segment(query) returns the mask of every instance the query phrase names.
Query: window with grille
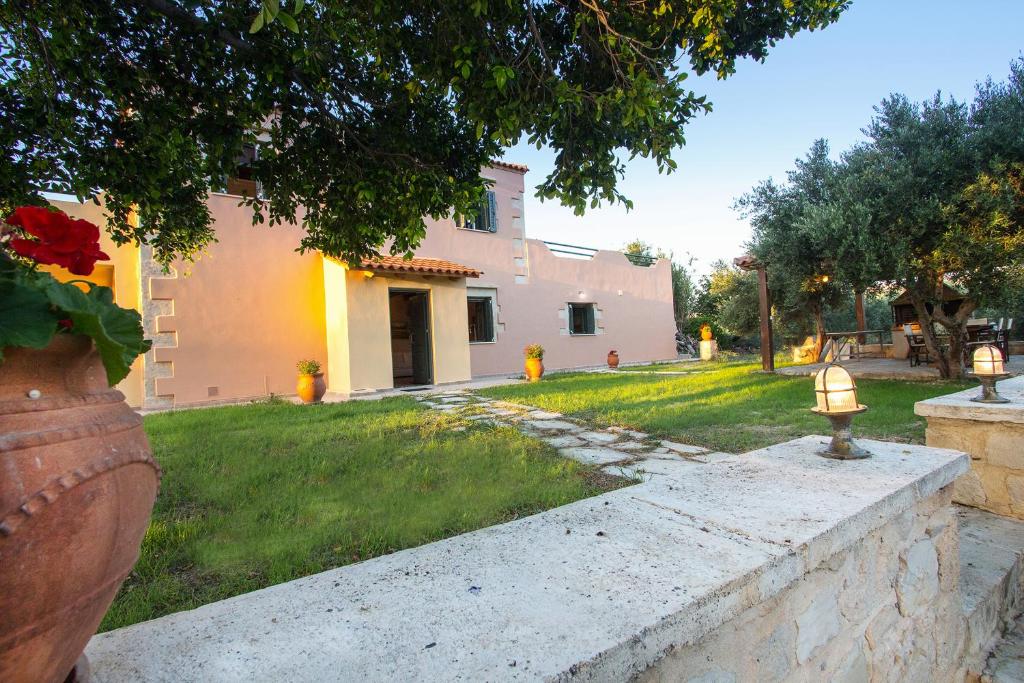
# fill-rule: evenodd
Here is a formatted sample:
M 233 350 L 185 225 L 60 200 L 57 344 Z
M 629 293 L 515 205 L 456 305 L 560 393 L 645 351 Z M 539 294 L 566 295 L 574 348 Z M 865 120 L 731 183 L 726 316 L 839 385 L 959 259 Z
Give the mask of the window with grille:
M 497 231 L 497 217 L 495 193 L 492 191 L 487 191 L 476 216 L 471 218 L 464 216 L 456 216 L 456 222 L 457 226 L 464 229 L 482 232 L 489 232 L 493 233 Z

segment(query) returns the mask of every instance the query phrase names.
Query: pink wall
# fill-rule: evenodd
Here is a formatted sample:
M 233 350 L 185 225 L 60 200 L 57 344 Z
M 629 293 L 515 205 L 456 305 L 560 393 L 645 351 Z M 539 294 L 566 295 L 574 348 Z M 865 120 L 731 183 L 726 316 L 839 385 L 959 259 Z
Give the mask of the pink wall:
M 551 252 L 543 242 L 526 238 L 523 210 L 524 175 L 501 167 L 483 170 L 483 175 L 497 182 L 491 189 L 496 193 L 498 225 L 496 234 L 457 229 L 452 221 L 428 222 L 427 237 L 416 252 L 418 256 L 444 258 L 483 270 L 482 278 L 466 283 L 470 289 L 493 289 L 498 306 L 496 343 L 471 344 L 472 373 L 476 376 L 522 371 L 522 347 L 536 342 L 546 347 L 545 366 L 552 369 L 602 365 L 609 350 L 618 349 L 622 362 L 660 360 L 676 358 L 670 263 L 662 259 L 651 267 L 634 266 L 619 252 L 599 251 L 591 261 L 561 257 Z M 568 302 L 593 302 L 600 312 L 599 333 L 593 336 L 569 336 L 564 315 Z
M 251 212 L 238 206 L 238 197 L 212 195 L 209 201 L 218 241 L 194 264 L 177 264 L 178 278 L 153 278 L 150 282 L 152 298 L 173 300 L 173 315 L 157 318 L 159 332 L 175 332 L 176 346 L 157 349 L 156 361 L 171 363 L 172 376 L 156 380 L 156 393 L 161 396 L 173 395 L 175 405 L 264 396 L 269 393 L 295 394 L 296 362 L 307 357 L 327 364 L 322 258 L 318 253 L 299 254 L 295 250 L 303 233 L 297 226 L 260 227 L 251 225 Z

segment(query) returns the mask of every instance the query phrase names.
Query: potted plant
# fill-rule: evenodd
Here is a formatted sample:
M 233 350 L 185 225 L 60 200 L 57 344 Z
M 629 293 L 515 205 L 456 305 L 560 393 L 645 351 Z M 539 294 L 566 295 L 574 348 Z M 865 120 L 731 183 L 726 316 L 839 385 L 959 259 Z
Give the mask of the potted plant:
M 614 369 L 618 367 L 619 363 L 619 356 L 617 350 L 609 350 L 607 357 L 607 363 L 609 368 Z
M 300 360 L 297 364 L 298 373 L 297 388 L 297 394 L 304 404 L 320 403 L 327 390 L 320 363 L 315 360 Z
M 138 312 L 114 305 L 112 290 L 81 280 L 61 283 L 38 266 L 58 265 L 79 276 L 91 275 L 96 262 L 109 259 L 99 248 L 99 227 L 43 207 L 20 206 L 0 224 L 0 435 L 0 601 L 0 681 L 62 681 L 69 675 L 136 560 L 159 485 L 160 470 L 153 459 L 140 416 L 128 407 L 114 385 L 128 375 L 133 360 L 148 349 Z
M 530 344 L 524 348 L 525 362 L 525 373 L 528 380 L 532 382 L 538 381 L 542 376 L 544 372 L 543 360 L 544 354 L 544 348 L 539 344 Z

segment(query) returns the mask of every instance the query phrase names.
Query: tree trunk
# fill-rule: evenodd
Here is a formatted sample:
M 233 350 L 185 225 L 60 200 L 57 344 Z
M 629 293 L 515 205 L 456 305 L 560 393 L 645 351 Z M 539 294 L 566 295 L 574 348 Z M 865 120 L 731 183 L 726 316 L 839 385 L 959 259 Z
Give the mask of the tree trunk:
M 866 330 L 866 319 L 864 305 L 864 293 L 862 290 L 855 292 L 855 310 L 857 330 L 858 332 Z M 858 335 L 858 344 L 865 344 L 865 335 Z
M 812 311 L 814 316 L 816 337 L 815 340 L 815 358 L 820 358 L 825 342 L 825 335 L 826 331 L 824 318 L 823 307 L 820 301 L 812 302 Z
M 949 379 L 956 379 L 964 376 L 963 351 L 968 336 L 966 326 L 971 313 L 977 308 L 977 303 L 969 297 L 963 301 L 952 316 L 947 315 L 942 308 L 940 285 L 938 301 L 933 301 L 933 310 L 930 314 L 927 309 L 925 297 L 915 289 L 910 290 L 912 302 L 918 315 L 924 340 L 930 355 L 936 359 L 936 366 L 942 378 Z M 948 344 L 946 348 L 942 348 L 934 328 L 936 321 L 948 332 Z

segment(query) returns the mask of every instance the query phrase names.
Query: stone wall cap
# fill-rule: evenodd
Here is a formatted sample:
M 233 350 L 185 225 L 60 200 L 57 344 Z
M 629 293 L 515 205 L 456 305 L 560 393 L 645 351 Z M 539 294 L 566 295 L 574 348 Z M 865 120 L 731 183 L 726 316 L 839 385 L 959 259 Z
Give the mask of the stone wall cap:
M 981 393 L 980 385 L 966 390 L 917 402 L 915 406 L 915 412 L 918 416 L 991 422 L 999 422 L 1024 423 L 1024 375 L 997 382 L 996 387 L 999 394 L 1011 402 L 1002 404 L 988 404 L 973 402 L 969 400 Z
M 680 460 L 678 468 L 663 467 L 644 482 L 528 517 L 301 579 L 96 636 L 87 649 L 95 681 L 352 680 L 623 680 L 633 678 L 674 647 L 693 643 L 747 608 L 773 597 L 803 575 L 947 485 L 969 468 L 967 455 L 950 450 L 863 440 L 858 442 L 874 454 L 869 460 L 839 462 L 815 455 L 828 438 L 811 436 L 741 455 L 729 455 L 702 466 Z

